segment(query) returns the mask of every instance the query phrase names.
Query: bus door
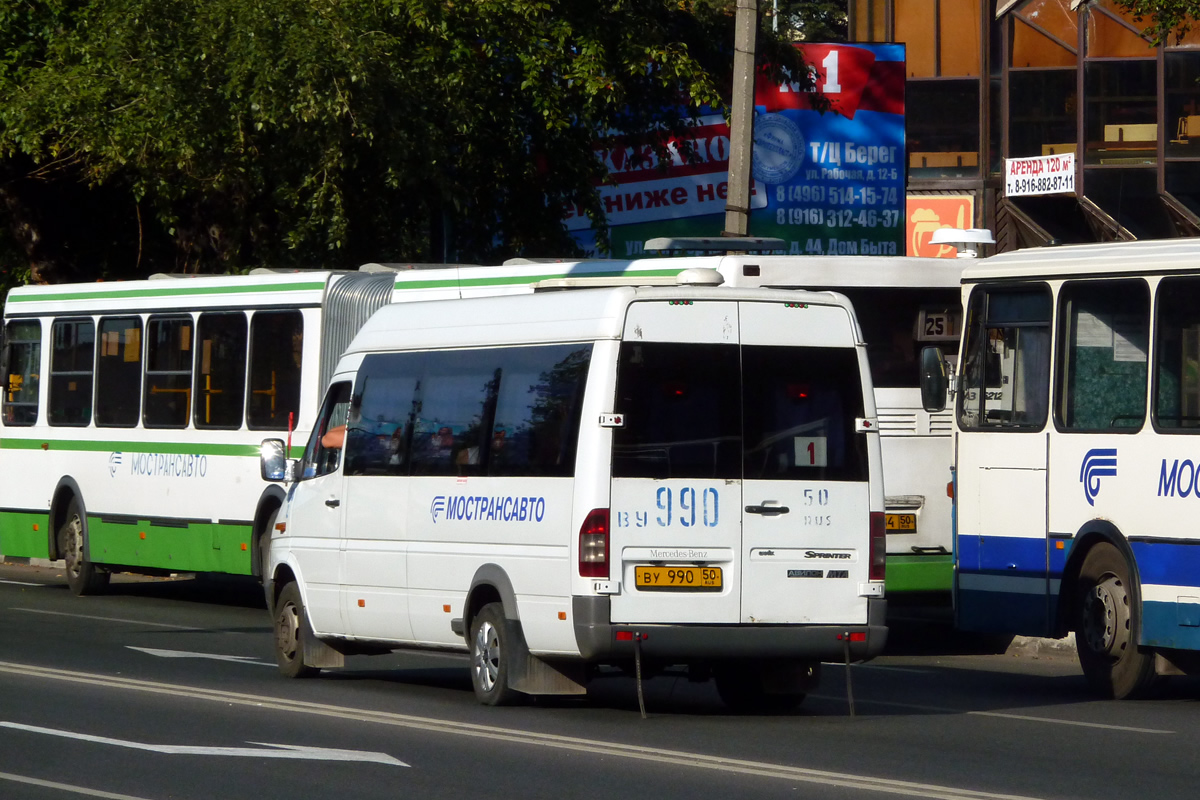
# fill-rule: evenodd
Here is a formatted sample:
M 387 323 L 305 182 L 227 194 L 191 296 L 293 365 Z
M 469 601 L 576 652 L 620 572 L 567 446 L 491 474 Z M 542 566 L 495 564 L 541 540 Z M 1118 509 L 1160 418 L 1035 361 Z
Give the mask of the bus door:
M 1048 287 L 1040 283 L 1030 287 L 978 287 L 969 301 L 958 408 L 960 430 L 957 454 L 958 507 L 956 613 L 960 627 L 976 631 L 1005 631 L 1038 636 L 1048 632 L 1049 608 L 1047 514 L 1047 474 L 1051 297 Z
M 869 580 L 871 499 L 866 438 L 856 422 L 864 417 L 864 386 L 849 315 L 840 307 L 769 303 L 742 303 L 740 311 L 742 363 L 744 455 L 741 622 L 748 623 L 866 623 L 868 603 L 858 587 Z
M 741 550 L 741 414 L 738 303 L 733 301 L 679 301 L 636 302 L 629 307 L 618 358 L 615 406 L 623 424 L 614 430 L 611 486 L 610 559 L 614 565 L 612 576 L 621 580 L 621 592 L 612 597 L 611 620 L 615 623 L 737 623 L 741 619 L 739 562 Z

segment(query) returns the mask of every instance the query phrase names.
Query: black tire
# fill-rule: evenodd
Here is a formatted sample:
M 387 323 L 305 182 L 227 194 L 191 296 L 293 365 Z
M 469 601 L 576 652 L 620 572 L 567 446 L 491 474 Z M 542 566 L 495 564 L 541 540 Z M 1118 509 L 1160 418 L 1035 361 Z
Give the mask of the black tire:
M 1080 570 L 1075 609 L 1076 648 L 1081 666 L 1087 680 L 1103 696 L 1118 699 L 1134 698 L 1147 692 L 1155 680 L 1154 659 L 1152 652 L 1140 650 L 1136 644 L 1140 610 L 1136 607 L 1129 567 L 1124 557 L 1111 545 L 1099 544 L 1088 553 Z
M 739 713 L 763 714 L 792 712 L 801 705 L 806 697 L 806 693 L 801 691 L 768 691 L 763 669 L 757 663 L 731 662 L 715 666 L 713 674 L 717 692 L 723 702 L 732 710 Z
M 85 536 L 85 523 L 82 511 L 77 498 L 72 498 L 69 502 L 63 524 L 59 528 L 56 535 L 59 553 L 64 557 L 68 585 L 73 595 L 80 596 L 99 593 L 106 589 L 111 577 L 109 572 L 95 566 L 88 557 Z
M 502 604 L 497 601 L 484 606 L 472 620 L 470 637 L 471 675 L 473 689 L 480 703 L 491 706 L 511 705 L 520 699 L 520 693 L 509 687 L 510 661 L 513 649 Z
M 308 678 L 316 676 L 321 670 L 304 664 L 304 654 L 305 644 L 313 635 L 298 587 L 295 582 L 289 582 L 282 590 L 275 607 L 274 622 L 276 659 L 280 672 L 285 676 L 291 678 Z

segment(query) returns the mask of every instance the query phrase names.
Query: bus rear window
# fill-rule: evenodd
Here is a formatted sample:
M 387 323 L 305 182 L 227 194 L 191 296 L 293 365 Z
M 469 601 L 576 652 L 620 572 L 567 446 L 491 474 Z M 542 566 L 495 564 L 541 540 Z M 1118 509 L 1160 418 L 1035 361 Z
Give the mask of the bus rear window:
M 618 370 L 616 411 L 624 416 L 624 425 L 614 431 L 613 476 L 631 478 L 676 478 L 861 481 L 867 479 L 866 443 L 854 431 L 855 416 L 863 416 L 863 395 L 857 355 L 853 349 L 643 342 L 623 343 Z
M 741 410 L 739 392 L 739 347 L 727 344 L 624 342 L 619 357 L 616 411 L 625 416 L 625 425 L 614 432 L 613 477 L 740 479 Z
M 855 418 L 864 416 L 863 393 L 856 351 L 849 348 L 743 346 L 744 438 L 744 477 L 749 480 L 827 480 L 866 481 L 868 472 L 865 437 L 855 433 Z

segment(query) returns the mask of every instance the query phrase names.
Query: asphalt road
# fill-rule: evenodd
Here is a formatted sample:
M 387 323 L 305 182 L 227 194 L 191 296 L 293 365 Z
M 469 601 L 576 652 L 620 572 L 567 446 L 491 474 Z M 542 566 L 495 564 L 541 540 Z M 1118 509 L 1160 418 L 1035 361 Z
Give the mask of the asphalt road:
M 513 708 L 481 708 L 470 691 L 465 658 L 428 653 L 355 658 L 313 680 L 288 681 L 274 668 L 269 620 L 256 584 L 186 580 L 118 580 L 104 597 L 74 598 L 58 569 L 0 566 L 0 799 L 33 800 L 90 797 L 145 800 L 446 797 L 551 798 L 933 797 L 949 799 L 1195 797 L 1200 682 L 1173 678 L 1153 699 L 1135 702 L 1097 701 L 1088 694 L 1073 657 L 1017 649 L 1006 655 L 945 655 L 950 639 L 908 637 L 909 649 L 851 669 L 856 715 L 850 716 L 843 665 L 826 665 L 821 687 L 793 715 L 739 716 L 725 710 L 710 683 L 691 683 L 682 675 L 664 675 L 644 683 L 648 718 L 640 717 L 634 680 L 614 672 L 594 682 L 586 699 L 540 701 Z

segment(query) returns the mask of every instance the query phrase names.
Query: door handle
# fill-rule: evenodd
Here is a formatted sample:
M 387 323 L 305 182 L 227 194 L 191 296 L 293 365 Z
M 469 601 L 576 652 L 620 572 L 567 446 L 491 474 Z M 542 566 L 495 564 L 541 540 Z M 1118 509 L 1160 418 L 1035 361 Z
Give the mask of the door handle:
M 745 507 L 745 512 L 754 514 L 771 515 L 784 514 L 789 513 L 790 509 L 786 506 L 770 505 L 749 505 Z
M 340 505 L 340 500 L 336 499 L 329 499 L 324 502 L 328 507 L 335 508 Z

